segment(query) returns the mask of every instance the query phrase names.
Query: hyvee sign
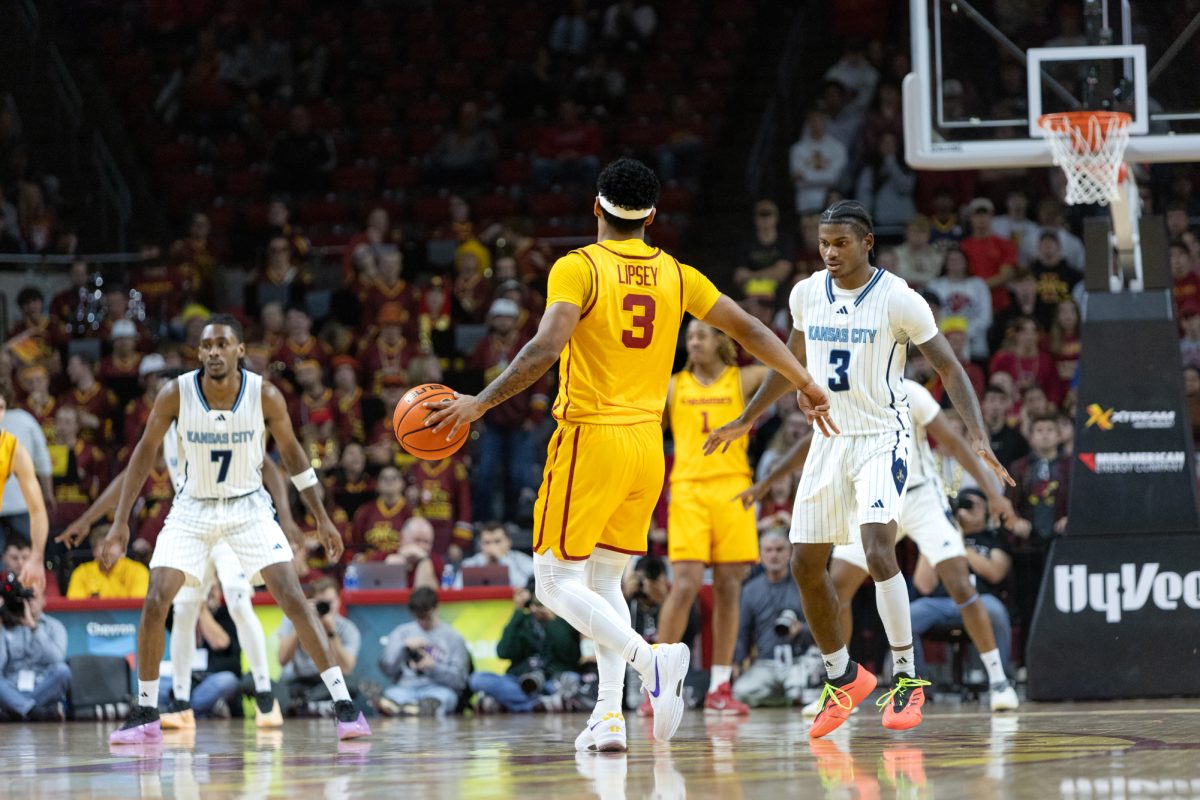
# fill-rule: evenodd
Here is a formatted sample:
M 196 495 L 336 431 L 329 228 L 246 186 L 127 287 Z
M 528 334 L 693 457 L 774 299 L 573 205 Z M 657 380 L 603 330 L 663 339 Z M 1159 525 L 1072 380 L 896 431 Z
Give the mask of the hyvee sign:
M 1181 695 L 1200 695 L 1200 531 L 1173 533 L 1059 537 L 1053 541 L 1029 640 L 1027 658 L 1030 699 L 1085 699 Z M 1080 663 L 1106 665 L 1101 670 L 1078 670 Z

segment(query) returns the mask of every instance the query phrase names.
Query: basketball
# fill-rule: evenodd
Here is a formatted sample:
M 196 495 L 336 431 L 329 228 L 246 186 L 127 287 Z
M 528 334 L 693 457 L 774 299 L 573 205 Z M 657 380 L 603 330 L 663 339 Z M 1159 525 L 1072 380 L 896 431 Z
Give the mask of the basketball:
M 432 411 L 424 407 L 425 403 L 454 398 L 455 392 L 443 384 L 430 383 L 418 386 L 410 390 L 401 398 L 393 413 L 393 430 L 397 439 L 407 453 L 422 460 L 437 461 L 452 455 L 461 448 L 469 433 L 470 425 L 462 426 L 453 440 L 447 440 L 445 431 L 434 433 L 425 426 L 425 420 Z

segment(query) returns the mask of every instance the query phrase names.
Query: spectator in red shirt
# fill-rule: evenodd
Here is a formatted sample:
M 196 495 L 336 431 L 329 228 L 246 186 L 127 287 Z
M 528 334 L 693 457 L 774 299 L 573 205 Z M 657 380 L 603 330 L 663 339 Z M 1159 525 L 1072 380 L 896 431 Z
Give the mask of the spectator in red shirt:
M 33 365 L 21 370 L 18 377 L 20 385 L 25 395 L 22 405 L 35 419 L 42 428 L 48 443 L 55 443 L 55 431 L 54 416 L 60 405 L 54 396 L 49 393 L 50 380 L 46 368 L 40 365 Z
M 405 376 L 400 374 L 387 374 L 382 377 L 381 385 L 377 394 L 377 402 L 383 407 L 368 436 L 366 450 L 369 463 L 377 467 L 385 465 L 406 465 L 414 460 L 401 449 L 391 426 L 393 411 L 407 390 L 407 382 Z
M 7 345 L 24 365 L 40 364 L 58 375 L 62 363 L 58 358 L 58 349 L 66 344 L 66 329 L 61 321 L 55 321 L 45 313 L 45 302 L 40 290 L 32 286 L 27 286 L 18 293 L 16 301 L 22 317 L 7 332 Z
M 407 569 L 407 584 L 410 590 L 425 587 L 436 590 L 441 576 L 445 568 L 443 558 L 433 551 L 434 533 L 433 528 L 429 521 L 420 517 L 412 517 L 403 524 L 399 551 L 390 555 L 385 559 L 386 563 L 406 565 Z
M 602 131 L 596 123 L 583 121 L 581 117 L 581 107 L 571 99 L 565 99 L 559 103 L 557 123 L 544 127 L 537 139 L 536 154 L 533 164 L 533 176 L 536 184 L 542 188 L 554 183 L 569 182 L 592 186 L 599 172 L 600 164 L 599 156 L 603 145 Z
M 137 328 L 132 320 L 122 319 L 116 321 L 112 329 L 112 353 L 101 360 L 99 368 L 99 377 L 104 386 L 114 391 L 118 396 L 122 408 L 138 394 L 139 366 L 143 356 L 137 351 Z
M 498 406 L 480 424 L 480 434 L 475 453 L 477 459 L 472 476 L 474 490 L 473 507 L 481 517 L 516 522 L 521 501 L 529 502 L 539 478 L 534 472 L 535 459 L 531 431 L 545 414 L 547 385 L 543 376 L 534 385 Z M 470 368 L 482 371 L 484 384 L 490 383 L 505 369 L 526 342 L 515 328 L 520 309 L 512 300 L 501 298 L 493 302 L 488 313 L 489 334 L 479 342 L 469 359 Z M 494 502 L 498 488 L 502 495 L 502 505 L 497 509 Z
M 51 460 L 55 505 L 50 521 L 51 531 L 58 531 L 76 519 L 94 502 L 107 478 L 107 457 L 104 452 L 79 438 L 80 426 L 80 415 L 76 407 L 64 406 L 59 408 L 55 415 L 56 441 L 49 446 Z
M 286 312 L 286 325 L 287 335 L 273 353 L 272 361 L 280 362 L 286 371 L 294 370 L 298 362 L 307 359 L 316 360 L 323 370 L 329 367 L 331 354 L 327 345 L 312 335 L 313 320 L 305 308 L 301 306 L 290 306 Z
M 457 354 L 455 339 L 455 323 L 452 313 L 451 294 L 447 291 L 446 280 L 441 276 L 433 276 L 426 285 L 421 297 L 418 319 L 418 340 L 421 346 L 441 359 L 445 368 Z
M 998 314 L 1008 307 L 1009 300 L 1007 285 L 1013 274 L 1017 263 L 1017 252 L 1011 241 L 994 235 L 991 230 L 994 205 L 989 199 L 980 197 L 973 200 L 968 207 L 970 234 L 960 242 L 960 248 L 966 254 L 973 275 L 983 279 L 992 291 L 993 314 Z
M 76 310 L 80 304 L 81 292 L 88 292 L 91 275 L 87 262 L 79 260 L 72 263 L 68 274 L 70 285 L 52 298 L 50 305 L 50 316 L 55 319 L 64 323 L 68 323 L 72 321 Z
M 375 500 L 376 495 L 372 478 L 366 471 L 366 454 L 362 445 L 352 441 L 343 446 L 337 469 L 332 472 L 328 482 L 327 493 L 332 496 L 338 507 L 345 509 L 346 513 L 353 517 L 361 507 Z
M 1041 332 L 1035 319 L 1027 317 L 1018 320 L 1014 327 L 1011 343 L 992 357 L 989 367 L 989 373 L 1004 372 L 1012 376 L 1018 393 L 1034 386 L 1042 388 L 1050 402 L 1056 405 L 1062 400 L 1062 388 L 1053 358 L 1040 345 Z
M 445 556 L 452 562 L 461 561 L 465 549 L 469 548 L 473 538 L 472 523 L 471 489 L 466 466 L 461 456 L 455 455 L 435 462 L 418 460 L 408 468 L 406 478 L 415 498 L 414 513 L 430 521 L 435 533 L 433 552 Z
M 332 391 L 324 385 L 320 365 L 314 359 L 306 359 L 296 363 L 295 374 L 300 393 L 293 407 L 293 422 L 298 437 L 305 447 L 311 460 L 330 466 L 336 464 L 337 446 L 335 435 L 335 405 Z
M 365 228 L 352 236 L 346 246 L 343 258 L 343 284 L 349 286 L 355 283 L 358 276 L 354 267 L 355 260 L 365 251 L 374 256 L 371 260 L 376 263 L 378 255 L 382 248 L 389 245 L 399 248 L 403 240 L 402 232 L 391 225 L 389 213 L 383 207 L 376 207 L 369 212 Z
M 362 310 L 362 323 L 359 329 L 366 330 L 375 322 L 383 306 L 389 304 L 397 304 L 403 315 L 403 323 L 406 334 L 412 336 L 416 330 L 416 320 L 412 318 L 412 312 L 417 306 L 417 290 L 403 278 L 403 256 L 398 248 L 391 246 L 380 248 L 377 260 L 376 277 L 360 282 L 357 294 Z
M 405 496 L 405 484 L 399 468 L 388 465 L 380 471 L 376 485 L 378 496 L 374 502 L 363 505 L 354 514 L 350 539 L 347 543 L 345 561 L 380 561 L 400 551 L 402 526 L 412 515 L 413 511 Z
M 138 441 L 145 426 L 157 395 L 165 379 L 166 362 L 162 355 L 154 353 L 142 358 L 138 368 L 139 380 L 144 389 L 143 393 L 126 404 L 124 408 L 123 435 L 123 447 L 118 456 L 122 462 Z
M 100 384 L 95 375 L 95 364 L 91 357 L 77 352 L 68 359 L 66 372 L 73 386 L 59 398 L 59 405 L 70 405 L 79 409 L 80 438 L 87 443 L 107 443 L 113 440 L 115 414 L 121 406 L 115 393 Z
M 365 442 L 365 419 L 363 411 L 363 392 L 358 383 L 359 362 L 353 356 L 340 355 L 333 358 L 333 381 L 335 426 L 339 442 L 344 446 L 351 442 Z
M 405 379 L 408 362 L 416 355 L 417 349 L 415 343 L 409 341 L 404 334 L 404 327 L 410 317 L 398 303 L 385 303 L 380 310 L 376 321 L 379 327 L 377 334 L 366 342 L 358 354 L 363 374 L 371 379 L 372 394 L 380 393 L 383 379 L 388 376 L 398 376 Z
M 1185 243 L 1177 241 L 1170 244 L 1169 251 L 1169 264 L 1173 282 L 1173 292 L 1176 310 L 1176 318 L 1180 316 L 1179 311 L 1183 306 L 1200 303 L 1200 276 L 1196 275 L 1195 266 Z
M 291 242 L 282 233 L 271 236 L 266 249 L 266 261 L 253 282 L 246 286 L 246 312 L 257 316 L 264 302 L 285 300 L 290 305 L 301 304 L 313 283 L 312 275 L 301 265 L 294 261 Z

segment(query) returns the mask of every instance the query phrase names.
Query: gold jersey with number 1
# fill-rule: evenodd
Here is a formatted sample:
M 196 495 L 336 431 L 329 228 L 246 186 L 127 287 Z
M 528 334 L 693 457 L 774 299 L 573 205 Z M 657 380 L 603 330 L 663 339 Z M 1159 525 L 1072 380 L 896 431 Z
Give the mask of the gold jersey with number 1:
M 679 332 L 685 313 L 705 318 L 721 294 L 703 274 L 640 240 L 605 241 L 573 251 L 557 261 L 548 278 L 547 307 L 563 301 L 581 308 L 580 320 L 560 357 L 558 394 L 552 413 L 559 424 L 550 442 L 545 470 L 534 513 L 535 551 L 568 560 L 585 560 L 596 546 L 623 553 L 644 553 L 650 517 L 663 486 L 664 470 L 661 424 Z
M 737 418 L 744 408 L 744 397 L 740 369 L 729 365 L 711 384 L 702 384 L 692 372 L 685 370 L 675 374 L 669 417 L 675 448 L 675 458 L 671 475 L 671 482 L 733 476 L 749 478 L 751 474 L 748 459 L 748 437 L 742 437 L 729 443 L 729 447 L 707 456 L 703 454 L 703 444 L 710 432 Z

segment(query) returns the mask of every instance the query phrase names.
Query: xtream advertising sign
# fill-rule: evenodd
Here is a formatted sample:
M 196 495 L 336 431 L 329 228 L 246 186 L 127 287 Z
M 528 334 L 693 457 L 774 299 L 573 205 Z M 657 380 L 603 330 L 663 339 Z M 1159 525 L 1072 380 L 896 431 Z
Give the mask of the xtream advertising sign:
M 1081 363 L 1075 444 L 1068 499 L 1068 535 L 1196 530 L 1200 525 L 1197 509 L 1190 422 L 1185 403 L 1177 337 L 1172 320 L 1096 322 L 1084 326 L 1084 353 L 1102 353 L 1103 357 L 1084 357 Z
M 1184 534 L 1132 534 L 1091 537 L 1068 536 L 1055 539 L 1051 550 L 1030 637 L 1028 652 L 1029 698 L 1038 700 L 1200 695 L 1200 536 Z M 1103 669 L 1078 670 L 1078 664 L 1105 664 Z

